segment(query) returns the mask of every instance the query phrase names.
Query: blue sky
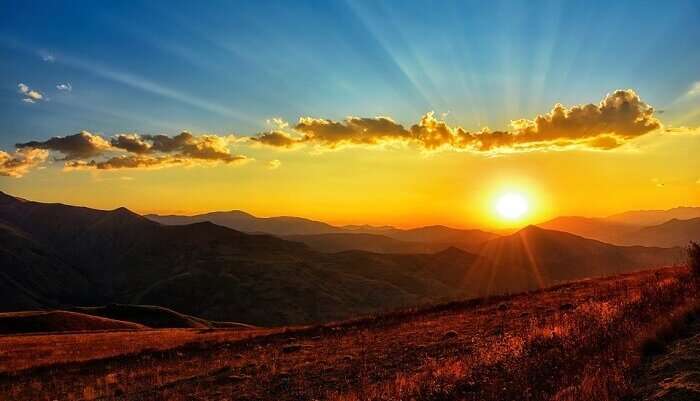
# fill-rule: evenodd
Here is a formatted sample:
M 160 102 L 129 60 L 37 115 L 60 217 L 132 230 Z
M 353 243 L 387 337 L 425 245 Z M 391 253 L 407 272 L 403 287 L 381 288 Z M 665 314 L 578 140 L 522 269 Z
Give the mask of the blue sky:
M 339 119 L 349 115 L 366 116 L 386 115 L 409 124 L 431 109 L 446 114 L 447 121 L 473 129 L 485 126 L 502 129 L 511 119 L 529 118 L 549 110 L 554 103 L 575 104 L 599 101 L 607 92 L 619 88 L 634 88 L 645 101 L 666 113 L 665 117 L 679 124 L 698 123 L 699 115 L 688 117 L 688 102 L 678 101 L 700 77 L 700 25 L 700 2 L 625 2 L 388 2 L 301 2 L 229 1 L 200 3 L 188 1 L 107 2 L 2 1 L 0 16 L 0 149 L 11 149 L 15 142 L 70 134 L 83 130 L 108 134 L 127 131 L 175 133 L 181 131 L 251 134 L 268 128 L 266 120 L 276 116 L 294 122 L 300 115 Z M 21 101 L 18 82 L 42 93 L 48 100 L 30 104 Z M 59 83 L 71 83 L 71 92 L 55 89 Z

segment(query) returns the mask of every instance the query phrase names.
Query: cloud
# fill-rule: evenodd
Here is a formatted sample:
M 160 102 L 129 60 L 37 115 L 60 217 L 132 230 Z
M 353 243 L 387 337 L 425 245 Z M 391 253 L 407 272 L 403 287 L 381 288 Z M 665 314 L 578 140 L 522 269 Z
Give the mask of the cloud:
M 481 153 L 505 153 L 571 149 L 587 149 L 605 151 L 619 148 L 634 139 L 656 130 L 663 134 L 687 133 L 695 129 L 683 127 L 662 127 L 653 107 L 647 104 L 632 90 L 617 90 L 604 97 L 599 103 L 566 107 L 558 103 L 548 112 L 533 119 L 512 120 L 508 130 L 492 131 L 487 128 L 477 131 L 469 131 L 457 126 L 452 126 L 432 112 L 426 113 L 412 126 L 405 126 L 386 116 L 370 117 L 349 117 L 341 121 L 302 116 L 292 128 L 279 119 L 270 120 L 278 128 L 249 138 L 210 134 L 194 135 L 186 131 L 173 135 L 142 135 L 135 133 L 122 133 L 109 138 L 85 131 L 72 135 L 16 144 L 18 151 L 14 156 L 3 152 L 3 163 L 7 166 L 32 166 L 39 157 L 24 157 L 34 150 L 41 150 L 43 157 L 50 152 L 60 153 L 67 169 L 93 169 L 102 170 L 125 169 L 147 169 L 180 166 L 231 164 L 252 160 L 245 156 L 232 153 L 231 147 L 240 143 L 251 143 L 287 149 L 305 145 L 313 146 L 317 149 L 337 149 L 348 146 L 361 147 L 378 147 L 395 143 L 409 145 L 424 151 L 448 150 Z M 31 100 L 29 86 L 19 83 L 18 88 Z M 271 170 L 280 167 L 280 160 L 272 160 L 267 165 Z
M 700 81 L 695 81 L 690 88 L 687 93 L 687 96 L 695 96 L 700 95 Z
M 290 136 L 287 133 L 279 131 L 272 131 L 270 132 L 262 133 L 257 136 L 249 138 L 253 141 L 265 145 L 274 147 L 285 148 L 291 148 L 301 144 L 301 141 Z
M 27 103 L 34 103 L 38 101 L 44 100 L 43 94 L 38 91 L 30 89 L 29 86 L 23 83 L 19 83 L 18 86 L 19 93 L 20 93 L 24 96 L 22 100 Z
M 44 162 L 48 157 L 48 151 L 40 149 L 20 149 L 13 153 L 8 153 L 0 150 L 0 176 L 21 177 L 27 173 L 31 169 Z
M 86 158 L 96 156 L 107 150 L 111 147 L 109 142 L 100 136 L 85 131 L 76 134 L 63 137 L 54 137 L 44 141 L 32 141 L 24 143 L 17 143 L 16 147 L 22 149 L 41 149 L 63 153 L 63 160 L 72 160 Z
M 175 136 L 159 135 L 119 134 L 109 139 L 84 131 L 80 133 L 63 137 L 54 137 L 44 141 L 32 141 L 15 145 L 20 149 L 38 149 L 59 152 L 63 156 L 60 160 L 66 161 L 65 166 L 66 170 L 92 169 L 106 170 L 130 168 L 140 168 L 144 169 L 170 167 L 178 165 L 189 166 L 218 163 L 233 164 L 252 160 L 245 156 L 232 154 L 228 146 L 236 140 L 234 136 L 203 135 L 195 136 L 188 132 L 183 132 Z
M 66 82 L 67 83 L 60 83 L 55 87 L 60 91 L 72 92 L 72 86 L 70 83 Z
M 185 131 L 175 136 L 126 134 L 116 135 L 111 141 L 112 146 L 132 153 L 139 154 L 170 153 L 182 158 L 228 162 L 234 162 L 240 160 L 243 156 L 236 156 L 231 154 L 229 146 L 236 139 L 232 136 L 205 135 L 195 136 Z
M 88 161 L 80 160 L 70 161 L 65 164 L 65 170 L 82 170 L 89 169 L 108 170 L 130 168 L 150 169 L 167 167 L 184 163 L 184 160 L 175 157 L 165 156 L 156 157 L 139 155 L 125 155 L 123 156 L 117 156 L 101 161 L 92 160 Z
M 52 63 L 55 61 L 55 56 L 54 56 L 50 53 L 46 51 L 40 51 L 39 54 L 43 61 L 47 62 Z
M 302 117 L 294 129 L 303 136 L 297 140 L 287 133 L 275 131 L 257 136 L 252 140 L 271 146 L 290 148 L 297 144 L 306 143 L 331 149 L 350 145 L 373 146 L 397 141 L 416 145 L 424 150 L 445 149 L 478 152 L 515 152 L 572 148 L 607 150 L 616 148 L 635 138 L 661 128 L 661 123 L 654 115 L 654 108 L 642 101 L 633 90 L 617 90 L 607 96 L 597 104 L 580 105 L 569 108 L 557 103 L 551 111 L 532 120 L 522 119 L 512 121 L 508 131 L 492 131 L 487 128 L 480 131 L 470 132 L 460 127 L 451 127 L 444 121 L 437 119 L 433 112 L 429 112 L 408 129 L 388 117 L 363 118 L 351 117 L 339 122 L 326 119 Z
M 268 162 L 268 169 L 270 170 L 274 170 L 278 169 L 281 165 L 281 161 L 276 159 Z
M 137 134 L 119 134 L 112 138 L 110 142 L 112 147 L 122 149 L 132 153 L 141 154 L 149 153 L 151 150 L 151 145 L 145 141 Z
M 302 117 L 294 128 L 305 136 L 298 141 L 334 148 L 344 145 L 374 145 L 387 140 L 411 140 L 411 134 L 401 125 L 386 117 L 365 118 L 349 117 L 342 122 L 335 122 L 331 120 L 306 117 Z

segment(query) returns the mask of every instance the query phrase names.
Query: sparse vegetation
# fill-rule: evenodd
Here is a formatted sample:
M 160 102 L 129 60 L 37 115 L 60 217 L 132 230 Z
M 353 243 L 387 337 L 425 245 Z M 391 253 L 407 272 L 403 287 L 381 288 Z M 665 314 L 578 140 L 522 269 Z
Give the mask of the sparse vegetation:
M 676 268 L 566 284 L 546 290 L 512 296 L 450 303 L 422 309 L 412 309 L 327 325 L 259 331 L 251 333 L 216 330 L 202 334 L 192 329 L 115 334 L 110 340 L 103 339 L 106 333 L 87 336 L 19 337 L 0 338 L 0 393 L 7 399 L 30 399 L 38 394 L 69 400 L 117 397 L 128 400 L 157 399 L 182 400 L 273 400 L 324 399 L 340 401 L 372 400 L 393 401 L 412 399 L 426 401 L 471 400 L 615 400 L 631 392 L 634 370 L 645 354 L 671 340 L 686 317 L 697 308 L 697 280 L 688 280 L 689 269 Z M 39 365 L 26 356 L 45 352 L 64 352 L 63 356 L 45 360 Z M 86 352 L 99 346 L 114 351 L 85 357 Z M 75 354 L 66 352 L 67 346 L 77 349 Z M 118 349 L 128 342 L 123 353 Z M 148 334 L 152 340 L 142 342 Z
M 687 248 L 688 260 L 688 264 L 691 270 L 696 276 L 700 276 L 700 246 L 697 242 L 691 241 Z

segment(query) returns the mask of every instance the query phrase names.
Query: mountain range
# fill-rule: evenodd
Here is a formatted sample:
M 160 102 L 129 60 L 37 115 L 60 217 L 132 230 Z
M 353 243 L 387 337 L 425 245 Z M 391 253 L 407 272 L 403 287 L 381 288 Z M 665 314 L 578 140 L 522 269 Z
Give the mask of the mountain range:
M 98 306 L 114 303 L 134 305 L 156 305 L 213 321 L 232 321 L 264 326 L 321 322 L 427 303 L 540 288 L 570 280 L 618 273 L 671 264 L 679 260 L 681 252 L 679 248 L 625 247 L 612 245 L 566 233 L 529 226 L 512 235 L 500 237 L 475 230 L 457 230 L 439 226 L 413 230 L 382 228 L 389 235 L 375 234 L 401 243 L 423 248 L 426 253 L 388 253 L 348 250 L 332 253 L 318 251 L 303 243 L 265 234 L 246 233 L 206 221 L 180 225 L 165 225 L 143 217 L 123 208 L 107 211 L 65 205 L 34 202 L 0 193 L 0 290 L 3 294 L 0 311 L 10 311 Z M 290 221 L 306 226 L 323 227 L 315 222 L 303 219 L 285 218 L 286 225 L 274 220 L 272 224 L 289 236 L 298 234 L 300 228 L 291 229 Z M 451 245 L 436 252 L 434 244 L 446 245 L 451 241 L 463 244 L 471 241 L 472 253 Z M 359 229 L 347 229 L 342 235 L 355 235 Z M 250 230 L 259 232 L 261 226 L 248 225 Z M 465 239 L 459 235 L 471 235 L 479 240 Z M 371 244 L 373 236 L 362 239 Z M 328 232 L 319 235 L 339 235 Z
M 591 218 L 576 216 L 569 216 L 559 217 L 537 225 L 543 228 L 568 232 L 588 238 L 595 239 L 617 245 L 634 245 L 667 247 L 686 246 L 691 241 L 700 241 L 700 208 L 682 207 L 666 210 L 634 211 L 611 216 L 604 218 Z
M 407 229 L 401 229 L 390 226 L 379 227 L 366 225 L 335 226 L 322 222 L 296 217 L 285 216 L 261 218 L 239 210 L 224 212 L 216 212 L 190 216 L 169 215 L 165 216 L 150 214 L 144 217 L 165 225 L 181 225 L 202 222 L 209 222 L 247 233 L 264 233 L 304 243 L 321 252 L 337 252 L 347 250 L 362 250 L 385 253 L 429 253 L 453 246 L 467 251 L 474 251 L 483 243 L 499 235 L 475 229 L 465 230 L 438 225 Z

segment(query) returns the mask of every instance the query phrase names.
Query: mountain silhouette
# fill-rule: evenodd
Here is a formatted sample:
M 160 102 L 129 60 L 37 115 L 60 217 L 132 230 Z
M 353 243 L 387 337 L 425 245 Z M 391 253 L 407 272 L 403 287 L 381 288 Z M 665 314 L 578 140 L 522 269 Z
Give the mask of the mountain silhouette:
M 65 205 L 34 202 L 0 194 L 0 262 L 0 290 L 4 291 L 0 310 L 61 309 L 112 304 L 153 305 L 214 321 L 232 321 L 262 326 L 321 322 L 427 303 L 538 288 L 564 281 L 664 265 L 673 262 L 679 249 L 619 247 L 565 233 L 529 227 L 510 236 L 491 239 L 478 248 L 478 255 L 452 246 L 436 253 L 408 254 L 379 253 L 354 250 L 332 253 L 318 252 L 301 243 L 262 234 L 248 234 L 208 222 L 180 225 L 162 225 L 123 208 L 107 211 Z M 428 233 L 455 231 L 438 227 L 418 231 L 418 236 Z M 119 315 L 110 314 L 104 316 L 119 319 Z

